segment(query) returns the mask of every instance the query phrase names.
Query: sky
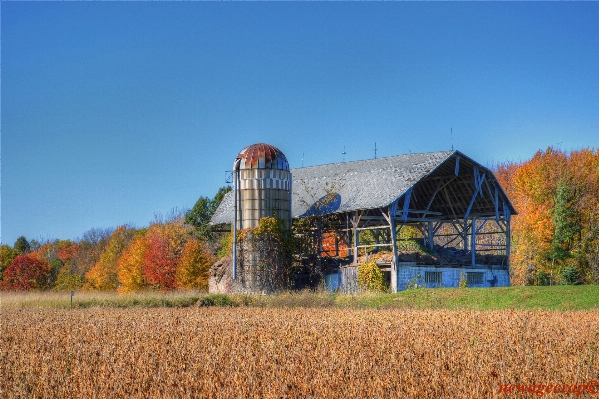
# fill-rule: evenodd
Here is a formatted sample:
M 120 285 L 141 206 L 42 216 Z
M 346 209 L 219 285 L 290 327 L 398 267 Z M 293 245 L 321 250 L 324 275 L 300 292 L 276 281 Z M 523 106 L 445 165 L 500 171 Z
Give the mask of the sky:
M 1 2 L 1 242 L 12 245 L 21 234 L 30 240 L 77 239 L 92 228 L 112 228 L 126 223 L 136 227 L 146 226 L 157 216 L 191 208 L 200 196 L 212 197 L 225 182 L 225 174 L 239 151 L 252 143 L 267 142 L 285 153 L 291 168 L 373 158 L 376 143 L 377 157 L 455 149 L 487 166 L 506 161 L 524 161 L 552 145 L 566 151 L 599 146 L 599 3 L 507 2 L 332 3 L 78 2 Z

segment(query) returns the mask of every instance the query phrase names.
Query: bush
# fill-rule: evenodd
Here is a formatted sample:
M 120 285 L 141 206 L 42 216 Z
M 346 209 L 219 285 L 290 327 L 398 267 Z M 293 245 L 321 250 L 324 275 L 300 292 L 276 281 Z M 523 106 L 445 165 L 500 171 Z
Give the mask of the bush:
M 413 279 L 409 280 L 406 286 L 406 290 L 408 290 L 420 288 L 420 287 L 417 283 L 420 278 L 421 278 L 421 274 L 417 274 Z
M 84 283 L 84 278 L 80 275 L 66 272 L 62 272 L 58 274 L 55 285 L 53 289 L 55 291 L 67 291 L 78 290 L 83 287 Z
M 568 266 L 562 271 L 561 275 L 565 283 L 569 285 L 581 284 L 582 275 L 579 270 L 572 266 Z
M 362 289 L 372 291 L 376 291 L 381 292 L 386 290 L 385 280 L 383 274 L 377 264 L 373 261 L 360 264 L 358 268 L 358 283 Z

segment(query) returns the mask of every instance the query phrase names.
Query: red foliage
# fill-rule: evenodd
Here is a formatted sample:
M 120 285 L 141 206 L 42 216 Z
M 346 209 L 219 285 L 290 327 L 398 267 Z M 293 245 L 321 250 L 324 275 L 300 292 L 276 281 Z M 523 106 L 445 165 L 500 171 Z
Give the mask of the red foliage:
M 46 288 L 50 275 L 51 268 L 48 262 L 33 255 L 18 255 L 13 261 L 9 267 L 3 273 L 2 289 L 13 290 L 22 290 L 41 289 Z
M 59 248 L 57 251 L 57 257 L 64 263 L 66 263 L 71 260 L 74 255 L 76 255 L 79 249 L 79 244 L 75 242 L 69 242 L 68 244 L 63 247 Z
M 165 290 L 170 290 L 176 288 L 176 272 L 178 261 L 177 257 L 172 253 L 168 237 L 157 234 L 151 234 L 148 238 L 148 248 L 144 256 L 143 274 L 146 280 L 147 284 Z

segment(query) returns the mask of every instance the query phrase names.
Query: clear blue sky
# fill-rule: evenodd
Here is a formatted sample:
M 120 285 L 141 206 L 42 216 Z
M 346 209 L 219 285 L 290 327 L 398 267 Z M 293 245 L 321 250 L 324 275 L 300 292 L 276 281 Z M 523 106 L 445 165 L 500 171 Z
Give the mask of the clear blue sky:
M 345 145 L 346 161 L 372 158 L 375 141 L 379 156 L 452 149 L 451 127 L 454 147 L 485 165 L 500 161 L 529 159 L 537 150 L 556 145 L 565 150 L 599 146 L 599 3 L 377 3 L 1 2 L 2 243 L 13 244 L 20 234 L 30 239 L 75 239 L 91 228 L 105 228 L 127 223 L 140 227 L 147 225 L 157 213 L 166 214 L 173 208 L 191 208 L 200 195 L 213 197 L 239 150 L 252 143 L 267 142 L 282 149 L 292 168 L 311 165 L 341 161 Z

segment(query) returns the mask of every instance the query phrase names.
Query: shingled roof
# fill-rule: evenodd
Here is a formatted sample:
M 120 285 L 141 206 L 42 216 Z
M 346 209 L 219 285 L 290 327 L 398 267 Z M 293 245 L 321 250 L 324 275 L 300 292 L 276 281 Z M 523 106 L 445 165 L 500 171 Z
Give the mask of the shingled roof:
M 509 214 L 516 214 L 516 211 L 490 171 L 458 151 L 442 151 L 429 153 L 409 154 L 383 158 L 329 164 L 300 168 L 292 170 L 292 214 L 295 218 L 309 215 L 315 204 L 324 197 L 333 198 L 329 213 L 338 213 L 387 207 L 412 189 L 410 208 L 421 209 L 428 208 L 443 218 L 452 219 L 463 217 L 467 208 L 471 208 L 473 214 L 488 216 L 503 214 L 509 209 Z M 211 224 L 231 223 L 233 218 L 233 197 L 231 191 L 224 199 L 212 218 Z M 453 184 L 450 194 L 436 195 L 442 185 Z M 477 177 L 481 183 L 478 190 L 480 198 L 469 204 L 475 192 Z M 502 205 L 498 211 L 494 196 L 499 198 Z

